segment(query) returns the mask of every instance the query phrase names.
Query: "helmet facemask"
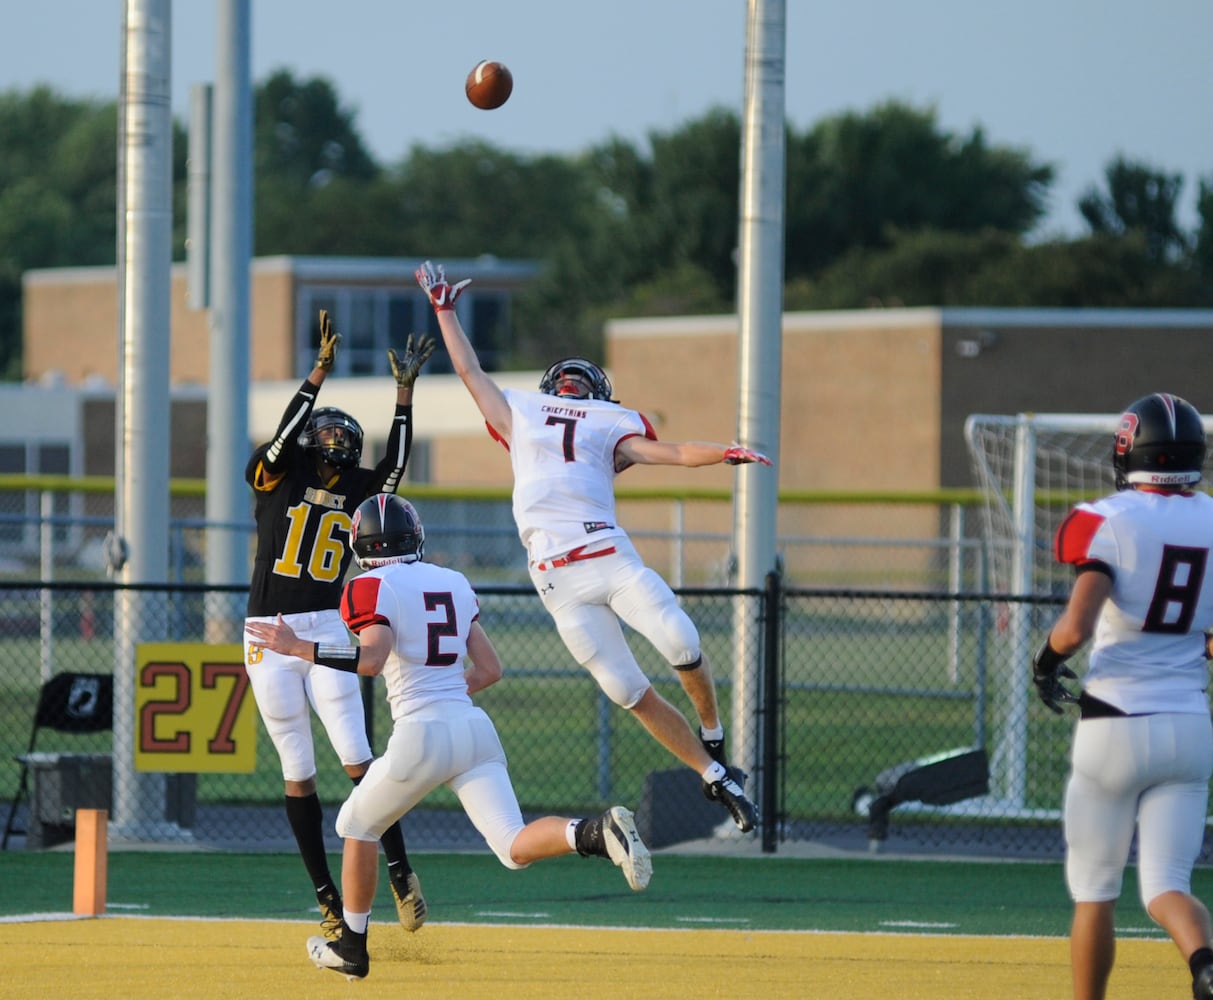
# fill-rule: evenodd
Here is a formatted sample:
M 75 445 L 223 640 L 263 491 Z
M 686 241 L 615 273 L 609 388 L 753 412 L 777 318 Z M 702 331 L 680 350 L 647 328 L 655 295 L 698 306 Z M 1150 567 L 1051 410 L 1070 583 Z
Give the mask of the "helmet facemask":
M 613 389 L 609 379 L 600 367 L 584 358 L 569 358 L 558 362 L 549 368 L 539 383 L 540 392 L 558 397 L 612 401 Z
M 360 463 L 363 444 L 363 432 L 357 421 L 343 411 L 333 407 L 325 407 L 313 411 L 308 427 L 300 439 L 304 447 L 317 450 L 322 461 L 337 468 L 356 468 Z

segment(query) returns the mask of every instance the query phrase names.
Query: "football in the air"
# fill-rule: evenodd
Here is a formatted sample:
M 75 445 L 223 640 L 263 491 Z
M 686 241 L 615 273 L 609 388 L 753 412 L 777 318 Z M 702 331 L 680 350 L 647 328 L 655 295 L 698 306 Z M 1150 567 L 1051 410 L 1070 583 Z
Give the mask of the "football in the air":
M 467 76 L 465 87 L 466 95 L 471 104 L 480 109 L 489 110 L 501 107 L 510 97 L 513 87 L 513 78 L 510 70 L 502 62 L 486 60 L 478 63 Z

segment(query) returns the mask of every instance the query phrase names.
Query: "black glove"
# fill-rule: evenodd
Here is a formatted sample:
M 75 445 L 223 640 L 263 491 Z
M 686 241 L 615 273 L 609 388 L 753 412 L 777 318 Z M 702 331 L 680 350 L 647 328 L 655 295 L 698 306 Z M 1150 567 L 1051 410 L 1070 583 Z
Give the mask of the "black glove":
M 422 337 L 415 347 L 413 334 L 409 334 L 403 358 L 398 358 L 394 350 L 390 349 L 387 352 L 393 376 L 399 388 L 411 389 L 422 367 L 432 354 L 436 345 L 433 337 Z
M 1063 704 L 1077 704 L 1077 697 L 1062 683 L 1062 679 L 1077 679 L 1077 675 L 1070 669 L 1064 665 L 1069 656 L 1058 653 L 1053 649 L 1047 638 L 1033 658 L 1033 680 L 1041 701 L 1056 714 L 1063 714 Z

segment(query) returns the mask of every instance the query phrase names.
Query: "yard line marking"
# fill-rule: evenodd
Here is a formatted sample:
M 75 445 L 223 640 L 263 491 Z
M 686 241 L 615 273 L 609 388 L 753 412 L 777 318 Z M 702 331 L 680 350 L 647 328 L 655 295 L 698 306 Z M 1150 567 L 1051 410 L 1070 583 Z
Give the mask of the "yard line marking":
M 880 926 L 891 927 L 901 927 L 927 929 L 948 929 L 957 927 L 956 923 L 944 922 L 934 922 L 920 921 L 903 920 L 899 921 L 880 921 Z
M 677 922 L 688 923 L 724 924 L 731 925 L 740 923 L 747 924 L 750 922 L 749 918 L 730 918 L 708 917 L 680 917 L 675 918 Z
M 551 914 L 544 912 L 527 912 L 505 911 L 483 911 L 477 911 L 477 916 L 534 919 L 548 918 Z

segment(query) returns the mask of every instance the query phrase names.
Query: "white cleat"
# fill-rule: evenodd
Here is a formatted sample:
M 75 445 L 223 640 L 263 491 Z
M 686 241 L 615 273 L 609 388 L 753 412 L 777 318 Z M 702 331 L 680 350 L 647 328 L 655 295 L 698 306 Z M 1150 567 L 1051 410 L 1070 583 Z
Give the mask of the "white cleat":
M 650 881 L 652 868 L 650 852 L 640 837 L 636 828 L 633 813 L 624 807 L 616 805 L 607 812 L 603 833 L 610 860 L 622 870 L 629 885 L 634 891 L 644 890 Z
M 318 969 L 327 969 L 344 974 L 348 980 L 361 979 L 366 977 L 369 971 L 369 959 L 364 953 L 360 959 L 346 959 L 341 952 L 341 942 L 335 942 L 319 935 L 308 937 L 307 946 L 308 955 Z

